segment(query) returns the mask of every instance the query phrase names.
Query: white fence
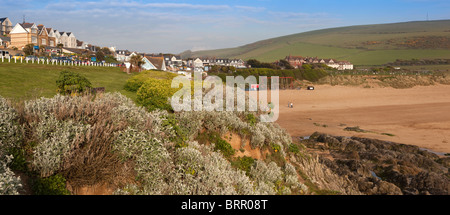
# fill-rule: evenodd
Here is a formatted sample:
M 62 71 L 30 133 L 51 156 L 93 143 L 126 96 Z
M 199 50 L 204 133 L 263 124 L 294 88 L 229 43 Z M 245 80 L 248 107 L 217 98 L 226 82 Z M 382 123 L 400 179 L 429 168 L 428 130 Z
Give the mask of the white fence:
M 119 64 L 111 63 L 93 62 L 87 61 L 71 61 L 67 60 L 47 59 L 29 59 L 21 57 L 9 57 L 1 56 L 1 63 L 17 63 L 38 64 L 56 65 L 67 66 L 89 66 L 110 67 L 115 67 L 119 66 Z

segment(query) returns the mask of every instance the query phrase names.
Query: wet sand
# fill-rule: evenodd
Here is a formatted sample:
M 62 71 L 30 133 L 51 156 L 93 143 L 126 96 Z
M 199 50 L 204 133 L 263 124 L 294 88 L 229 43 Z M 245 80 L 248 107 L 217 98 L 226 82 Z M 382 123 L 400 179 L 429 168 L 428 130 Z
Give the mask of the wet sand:
M 406 144 L 414 145 L 437 152 L 450 153 L 450 86 L 444 85 L 421 87 L 416 87 L 409 89 L 377 88 L 367 88 L 323 85 L 315 87 L 315 91 L 297 90 L 280 90 L 280 115 L 277 123 L 284 128 L 293 136 L 308 136 L 317 131 L 340 136 L 354 136 L 372 138 Z M 355 125 L 368 132 L 364 133 L 343 130 L 347 127 L 355 127 Z M 294 103 L 293 109 L 287 107 L 289 101 Z

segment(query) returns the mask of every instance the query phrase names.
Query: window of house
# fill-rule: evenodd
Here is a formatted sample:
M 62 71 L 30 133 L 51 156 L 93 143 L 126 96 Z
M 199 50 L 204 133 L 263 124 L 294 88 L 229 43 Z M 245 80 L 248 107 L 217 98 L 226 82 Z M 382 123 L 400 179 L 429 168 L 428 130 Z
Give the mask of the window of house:
M 50 41 L 50 46 L 54 46 L 54 41 Z
M 37 42 L 37 37 L 32 36 L 31 38 L 31 42 L 36 44 Z
M 42 45 L 46 45 L 46 39 L 43 38 L 42 41 Z

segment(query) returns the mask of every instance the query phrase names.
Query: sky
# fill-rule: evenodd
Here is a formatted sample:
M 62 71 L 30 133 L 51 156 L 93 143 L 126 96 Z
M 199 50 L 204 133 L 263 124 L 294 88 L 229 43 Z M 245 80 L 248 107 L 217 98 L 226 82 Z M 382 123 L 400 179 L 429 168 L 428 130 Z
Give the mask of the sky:
M 176 54 L 186 50 L 192 51 L 235 47 L 270 38 L 326 28 L 356 25 L 389 23 L 426 20 L 428 15 L 429 20 L 450 19 L 450 1 L 446 0 L 301 0 L 233 0 L 225 1 L 203 0 L 111 0 L 102 0 L 98 1 L 86 0 L 43 0 L 39 1 L 23 0 L 0 0 L 0 17 L 9 17 L 13 25 L 22 21 L 25 14 L 25 21 L 43 25 L 62 31 L 73 32 L 78 39 L 88 43 L 104 47 L 114 46 L 118 49 L 151 53 L 172 53 Z

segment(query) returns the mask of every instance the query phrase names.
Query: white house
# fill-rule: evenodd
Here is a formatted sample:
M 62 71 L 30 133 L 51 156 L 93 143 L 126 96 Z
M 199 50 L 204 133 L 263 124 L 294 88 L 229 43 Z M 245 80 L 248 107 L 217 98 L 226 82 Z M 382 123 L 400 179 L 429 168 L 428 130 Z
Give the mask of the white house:
M 203 68 L 203 63 L 204 63 L 200 58 L 196 58 L 193 62 L 194 69 L 195 68 Z
M 60 43 L 63 44 L 64 47 L 69 48 L 77 48 L 77 41 L 75 35 L 71 32 L 60 32 Z
M 62 44 L 61 41 L 61 35 L 59 31 L 55 29 L 54 31 L 53 29 L 55 40 L 55 44 L 56 44 L 55 46 L 59 45 L 57 44 Z

